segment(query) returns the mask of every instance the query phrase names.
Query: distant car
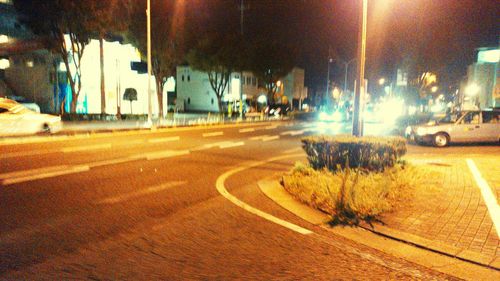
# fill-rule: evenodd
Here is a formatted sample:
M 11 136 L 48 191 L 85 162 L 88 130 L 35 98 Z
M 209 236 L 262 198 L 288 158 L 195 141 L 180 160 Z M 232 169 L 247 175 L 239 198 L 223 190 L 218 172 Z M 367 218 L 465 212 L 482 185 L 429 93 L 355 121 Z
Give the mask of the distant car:
M 440 119 L 432 120 L 425 124 L 407 127 L 405 133 L 406 137 L 418 143 L 430 143 L 438 147 L 444 147 L 451 143 L 484 142 L 500 142 L 500 110 L 485 110 L 467 111 L 454 114 L 448 114 Z
M 36 134 L 34 133 L 54 133 L 60 130 L 62 125 L 60 117 L 47 114 L 42 114 L 35 112 L 12 100 L 4 98 L 0 98 L 0 135 L 4 136 L 9 135 Z

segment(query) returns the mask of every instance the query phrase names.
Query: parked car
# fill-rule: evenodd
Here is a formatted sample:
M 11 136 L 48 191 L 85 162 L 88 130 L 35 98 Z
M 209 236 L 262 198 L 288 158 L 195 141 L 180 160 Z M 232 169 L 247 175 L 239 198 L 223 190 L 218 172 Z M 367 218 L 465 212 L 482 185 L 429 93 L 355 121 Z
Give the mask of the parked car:
M 13 100 L 4 98 L 0 98 L 0 135 L 4 136 L 7 135 L 33 134 L 38 133 L 53 133 L 59 131 L 62 125 L 60 117 L 47 114 L 42 114 L 31 110 Z
M 439 119 L 432 120 L 425 124 L 407 127 L 405 133 L 406 137 L 418 143 L 430 143 L 438 147 L 444 147 L 451 143 L 484 142 L 500 142 L 500 110 L 494 109 L 492 110 L 486 110 L 466 111 L 454 114 L 449 114 Z

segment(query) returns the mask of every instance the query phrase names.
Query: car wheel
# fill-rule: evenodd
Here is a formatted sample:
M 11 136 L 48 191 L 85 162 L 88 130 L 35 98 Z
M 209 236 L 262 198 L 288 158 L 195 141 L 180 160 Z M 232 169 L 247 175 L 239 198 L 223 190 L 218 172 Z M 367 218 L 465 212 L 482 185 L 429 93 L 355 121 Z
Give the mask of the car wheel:
M 433 142 L 434 140 L 434 145 L 437 147 L 444 147 L 448 145 L 449 141 L 448 137 L 446 134 L 442 133 L 437 133 L 434 137 Z
M 49 125 L 47 124 L 43 124 L 42 131 L 42 133 L 46 134 L 50 134 L 51 133 L 51 129 Z

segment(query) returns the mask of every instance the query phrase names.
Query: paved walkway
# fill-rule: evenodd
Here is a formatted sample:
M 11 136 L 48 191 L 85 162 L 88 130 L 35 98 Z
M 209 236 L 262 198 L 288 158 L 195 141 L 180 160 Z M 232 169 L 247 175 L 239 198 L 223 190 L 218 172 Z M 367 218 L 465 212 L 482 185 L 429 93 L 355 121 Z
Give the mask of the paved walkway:
M 409 158 L 410 162 L 434 171 L 426 180 L 429 185 L 416 192 L 415 202 L 393 213 L 387 215 L 383 218 L 384 226 L 375 225 L 375 229 L 392 234 L 416 244 L 421 244 L 432 249 L 475 262 L 500 268 L 500 241 L 482 194 L 464 158 Z M 488 182 L 494 194 L 498 196 L 498 168 L 490 158 L 477 159 L 473 158 L 483 176 Z

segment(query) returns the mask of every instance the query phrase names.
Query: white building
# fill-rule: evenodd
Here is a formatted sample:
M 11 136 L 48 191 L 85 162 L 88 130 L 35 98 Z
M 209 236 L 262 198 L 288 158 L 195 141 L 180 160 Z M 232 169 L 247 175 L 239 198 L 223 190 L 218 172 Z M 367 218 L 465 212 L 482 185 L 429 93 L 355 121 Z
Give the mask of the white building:
M 177 66 L 177 77 L 176 81 L 177 87 L 177 107 L 182 111 L 219 112 L 217 97 L 210 84 L 208 74 L 195 70 L 188 66 Z M 259 91 L 257 78 L 249 72 L 243 72 L 243 85 L 240 84 L 240 73 L 234 71 L 231 76 L 222 98 L 223 103 L 233 103 L 233 107 L 240 99 L 241 88 L 243 88 L 243 94 L 242 96 L 244 101 L 255 98 L 261 93 L 266 93 L 261 88 Z
M 218 112 L 218 108 L 217 97 L 210 84 L 208 74 L 203 72 L 197 71 L 188 66 L 178 66 L 176 83 L 177 85 L 177 107 L 182 111 Z M 224 92 L 222 100 L 224 104 L 231 103 L 235 106 L 235 111 L 237 111 L 236 105 L 240 98 L 241 89 L 243 101 L 256 108 L 257 103 L 266 103 L 266 91 L 263 87 L 259 87 L 259 81 L 257 77 L 250 72 L 244 70 L 242 80 L 240 80 L 240 73 L 236 72 L 232 73 L 229 83 Z M 280 81 L 280 88 L 277 95 L 288 97 L 278 102 L 292 102 L 293 99 L 298 101 L 307 97 L 307 90 L 304 86 L 304 70 L 299 68 L 293 68 L 291 72 Z

